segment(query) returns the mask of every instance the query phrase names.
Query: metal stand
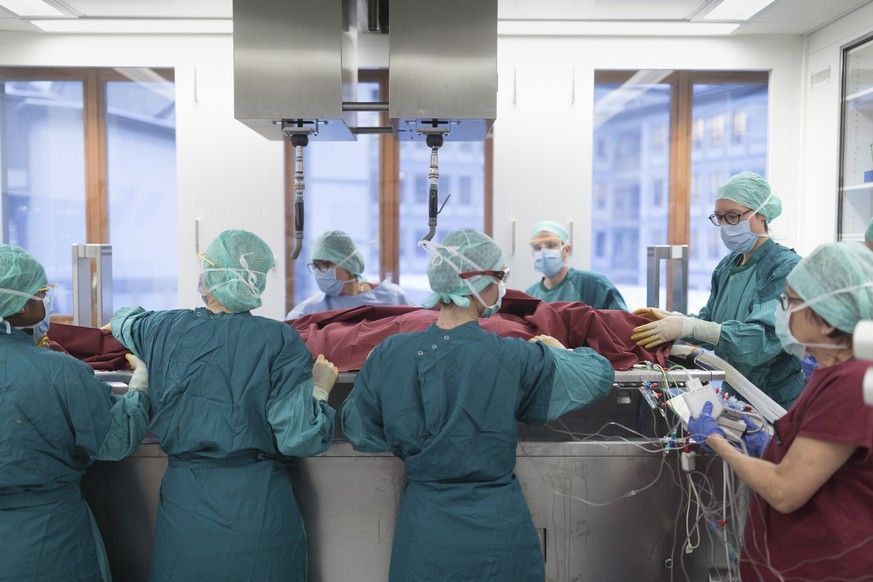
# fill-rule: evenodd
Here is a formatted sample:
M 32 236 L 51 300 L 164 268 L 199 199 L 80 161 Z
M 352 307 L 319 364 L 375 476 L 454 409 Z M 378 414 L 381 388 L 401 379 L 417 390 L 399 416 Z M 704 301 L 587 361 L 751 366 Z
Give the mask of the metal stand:
M 108 244 L 72 244 L 73 313 L 73 323 L 78 326 L 99 327 L 109 323 L 113 314 L 112 291 L 112 247 Z
M 687 314 L 688 278 L 688 245 L 653 245 L 648 247 L 647 270 L 647 300 L 646 305 L 653 307 L 660 307 L 659 297 L 660 293 L 660 272 L 661 260 L 673 261 L 667 265 L 672 268 L 671 285 L 671 292 L 667 299 L 666 310 L 671 311 L 676 311 Z

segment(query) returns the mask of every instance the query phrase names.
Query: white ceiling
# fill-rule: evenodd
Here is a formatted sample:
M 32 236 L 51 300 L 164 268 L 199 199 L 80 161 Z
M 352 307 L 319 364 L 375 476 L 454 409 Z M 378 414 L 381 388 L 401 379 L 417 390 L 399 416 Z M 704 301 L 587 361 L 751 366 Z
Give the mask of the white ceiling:
M 503 20 L 536 20 L 633 21 L 684 22 L 699 20 L 721 0 L 498 0 L 498 19 Z M 232 17 L 232 0 L 46 0 L 71 17 L 88 18 L 215 18 L 227 19 Z M 798 35 L 807 34 L 843 16 L 873 0 L 779 0 L 739 28 L 734 34 L 781 34 Z M 0 7 L 0 31 L 40 31 L 35 26 Z

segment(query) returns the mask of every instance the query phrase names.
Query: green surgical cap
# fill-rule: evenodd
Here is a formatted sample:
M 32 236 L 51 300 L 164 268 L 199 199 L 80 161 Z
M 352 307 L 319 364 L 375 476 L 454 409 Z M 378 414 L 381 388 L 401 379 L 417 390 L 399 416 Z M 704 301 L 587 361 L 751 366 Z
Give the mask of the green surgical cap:
M 487 270 L 498 270 L 504 267 L 505 255 L 493 240 L 482 232 L 472 229 L 463 229 L 450 232 L 439 245 L 433 245 L 434 253 L 428 264 L 427 271 L 430 286 L 434 293 L 424 303 L 425 307 L 433 306 L 438 302 L 448 303 L 453 302 L 462 307 L 469 305 L 469 300 L 465 297 L 474 293 L 460 277 L 458 273 Z M 484 276 L 477 276 L 466 279 L 478 293 L 493 282 L 491 278 Z
M 569 235 L 562 225 L 557 222 L 549 220 L 545 220 L 536 224 L 531 231 L 531 241 L 541 232 L 548 232 L 557 236 L 562 242 L 567 243 L 569 240 Z
M 743 172 L 733 176 L 718 189 L 716 200 L 727 199 L 753 210 L 764 204 L 757 212 L 763 215 L 768 223 L 781 215 L 782 210 L 781 201 L 774 193 L 771 198 L 771 188 L 768 182 L 760 175 L 750 172 Z M 768 201 L 764 203 L 770 197 Z
M 359 275 L 363 273 L 365 265 L 364 260 L 351 237 L 346 233 L 340 230 L 333 230 L 322 233 L 315 241 L 311 255 L 311 260 L 329 261 L 352 274 Z
M 0 317 L 5 317 L 18 313 L 30 299 L 29 297 L 3 291 L 5 290 L 15 291 L 29 295 L 35 295 L 40 288 L 46 286 L 47 280 L 44 269 L 40 263 L 24 249 L 13 245 L 0 244 Z
M 241 230 L 225 230 L 209 246 L 204 256 L 204 287 L 214 296 L 217 301 L 235 313 L 250 311 L 262 305 L 260 297 L 266 287 L 266 274 L 274 265 L 273 253 L 264 241 L 252 233 Z
M 870 222 L 869 222 L 865 232 L 865 240 L 873 242 L 873 218 L 871 218 Z
M 806 302 L 811 302 L 810 308 L 833 326 L 847 333 L 852 333 L 859 320 L 873 318 L 873 287 L 857 287 L 866 284 L 873 284 L 873 253 L 863 245 L 852 241 L 823 244 L 798 263 L 788 276 L 787 281 L 793 290 Z M 832 295 L 827 294 L 843 291 Z

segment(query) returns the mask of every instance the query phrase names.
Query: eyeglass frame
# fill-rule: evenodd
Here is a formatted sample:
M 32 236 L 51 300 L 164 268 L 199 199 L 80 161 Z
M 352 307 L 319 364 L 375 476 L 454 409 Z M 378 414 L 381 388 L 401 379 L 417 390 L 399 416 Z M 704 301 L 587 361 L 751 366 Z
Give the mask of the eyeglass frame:
M 565 246 L 565 242 L 559 238 L 555 237 L 548 238 L 534 239 L 530 241 L 532 252 L 536 253 L 542 250 L 555 250 L 563 248 Z M 537 248 L 538 246 L 543 248 Z
M 741 213 L 735 211 L 731 211 L 724 214 L 712 213 L 708 218 L 713 225 L 719 227 L 722 225 L 722 221 L 730 225 L 737 225 L 743 220 L 742 217 L 750 212 L 753 212 L 753 208 Z M 736 218 L 732 220 L 728 218 L 730 216 L 735 216 Z
M 507 267 L 501 270 L 485 270 L 460 273 L 459 276 L 462 279 L 467 279 L 476 276 L 487 276 L 505 282 L 508 280 L 510 274 L 511 268 Z
M 336 264 L 330 261 L 322 260 L 315 260 L 306 264 L 306 266 L 310 273 L 314 273 L 317 269 L 320 272 L 326 272 L 332 268 L 336 268 L 338 266 Z M 324 268 L 318 266 L 316 263 L 320 263 L 324 264 Z
M 779 295 L 779 299 L 781 308 L 785 311 L 789 311 L 791 306 L 792 302 L 804 303 L 805 302 L 802 298 L 789 296 L 787 293 L 784 292 Z

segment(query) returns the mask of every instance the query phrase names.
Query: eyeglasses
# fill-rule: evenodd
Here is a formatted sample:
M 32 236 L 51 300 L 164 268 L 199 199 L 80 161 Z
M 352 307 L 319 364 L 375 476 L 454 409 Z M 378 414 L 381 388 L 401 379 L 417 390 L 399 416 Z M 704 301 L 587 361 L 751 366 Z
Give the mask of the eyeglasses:
M 720 226 L 725 222 L 730 225 L 735 225 L 739 223 L 744 215 L 752 211 L 752 209 L 740 213 L 733 211 L 723 214 L 714 213 L 708 216 L 711 223 L 716 226 Z
M 307 267 L 310 272 L 315 272 L 316 270 L 320 272 L 325 272 L 336 265 L 334 263 L 327 261 L 323 261 L 317 260 L 307 264 Z
M 792 302 L 797 303 L 802 303 L 805 301 L 801 298 L 791 297 L 784 292 L 779 295 L 780 305 L 784 311 L 788 311 Z
M 510 272 L 510 268 L 506 268 L 502 270 L 487 270 L 459 273 L 459 278 L 466 279 L 476 276 L 488 276 L 504 282 L 508 280 Z
M 548 238 L 544 239 L 539 239 L 531 240 L 530 244 L 534 252 L 538 252 L 544 249 L 551 250 L 560 249 L 563 245 L 563 241 L 557 238 Z

